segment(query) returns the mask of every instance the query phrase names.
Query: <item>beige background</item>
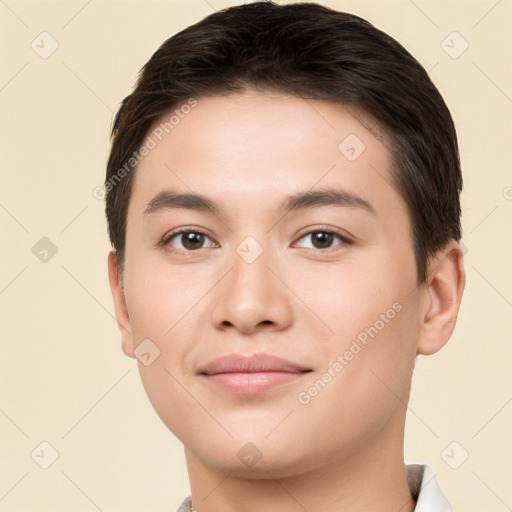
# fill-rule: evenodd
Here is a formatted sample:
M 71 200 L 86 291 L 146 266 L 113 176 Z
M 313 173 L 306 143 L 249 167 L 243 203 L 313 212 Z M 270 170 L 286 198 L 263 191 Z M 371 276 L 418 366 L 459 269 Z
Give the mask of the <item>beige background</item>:
M 103 203 L 92 196 L 93 188 L 102 184 L 109 145 L 109 130 L 115 109 L 131 88 L 138 71 L 161 42 L 183 28 L 218 9 L 240 2 L 221 0 L 153 1 L 1 1 L 0 6 L 0 49 L 1 167 L 0 220 L 2 231 L 0 275 L 0 302 L 2 322 L 0 380 L 0 511 L 174 511 L 189 489 L 182 447 L 153 411 L 140 382 L 136 362 L 122 354 L 107 281 L 106 256 L 109 249 Z M 467 286 L 456 332 L 447 347 L 434 357 L 418 359 L 406 431 L 406 459 L 429 463 L 456 511 L 512 511 L 512 443 L 511 316 L 512 311 L 511 244 L 512 191 L 511 158 L 512 125 L 511 0 L 451 1 L 403 0 L 397 1 L 333 0 L 322 3 L 363 16 L 402 42 L 426 67 L 448 103 L 457 124 L 465 178 L 463 201 Z M 42 263 L 31 249 L 44 236 L 57 247 L 57 254 Z M 39 52 L 51 50 L 51 40 L 40 32 L 47 31 L 60 46 L 45 60 L 31 46 L 32 40 Z M 47 470 L 38 465 L 50 461 L 51 449 L 39 446 L 45 440 L 60 454 Z M 462 49 L 466 40 L 470 47 L 456 59 L 451 57 Z

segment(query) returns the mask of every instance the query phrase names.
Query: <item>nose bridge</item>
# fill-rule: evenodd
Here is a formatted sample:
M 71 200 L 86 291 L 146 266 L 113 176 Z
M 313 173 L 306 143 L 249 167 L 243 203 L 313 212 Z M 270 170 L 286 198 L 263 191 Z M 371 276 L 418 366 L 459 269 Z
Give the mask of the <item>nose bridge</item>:
M 249 296 L 258 294 L 274 283 L 270 282 L 272 275 L 268 267 L 272 264 L 272 257 L 271 250 L 266 243 L 265 247 L 257 241 L 254 237 L 248 236 L 236 247 L 233 262 L 232 280 L 237 292 L 244 292 Z
M 232 269 L 226 277 L 223 286 L 219 288 L 212 313 L 212 319 L 218 327 L 231 325 L 243 331 L 250 332 L 262 325 L 271 324 L 282 327 L 291 321 L 291 307 L 286 289 L 270 269 L 275 265 L 277 255 L 273 254 L 270 244 L 263 241 L 265 245 L 252 236 L 247 236 L 236 246 L 232 259 Z

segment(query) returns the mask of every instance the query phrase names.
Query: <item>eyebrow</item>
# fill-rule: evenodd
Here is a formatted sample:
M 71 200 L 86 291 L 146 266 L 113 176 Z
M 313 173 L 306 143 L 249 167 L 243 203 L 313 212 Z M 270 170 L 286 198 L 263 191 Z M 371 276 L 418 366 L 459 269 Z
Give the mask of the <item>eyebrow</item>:
M 344 190 L 336 188 L 327 188 L 313 191 L 300 192 L 287 196 L 279 208 L 282 213 L 288 213 L 294 211 L 323 206 L 336 206 L 356 208 L 360 208 L 376 215 L 374 207 L 366 200 L 354 194 Z M 147 205 L 143 215 L 149 215 L 164 209 L 185 209 L 219 214 L 221 210 L 220 206 L 212 200 L 205 196 L 199 194 L 189 193 L 180 193 L 170 190 L 166 190 L 157 194 Z

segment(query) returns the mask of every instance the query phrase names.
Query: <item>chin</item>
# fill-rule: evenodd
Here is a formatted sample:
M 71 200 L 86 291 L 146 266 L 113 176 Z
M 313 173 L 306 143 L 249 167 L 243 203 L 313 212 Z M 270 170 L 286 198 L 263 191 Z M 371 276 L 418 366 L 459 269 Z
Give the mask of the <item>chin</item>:
M 304 443 L 295 440 L 291 440 L 289 435 L 277 436 L 271 441 L 261 436 L 250 442 L 248 437 L 237 436 L 229 439 L 208 439 L 205 444 L 206 437 L 198 443 L 196 439 L 185 439 L 184 443 L 188 452 L 196 459 L 213 469 L 228 473 L 235 477 L 249 479 L 287 478 L 309 471 L 316 460 L 321 465 L 320 454 L 309 453 L 296 449 L 304 447 Z

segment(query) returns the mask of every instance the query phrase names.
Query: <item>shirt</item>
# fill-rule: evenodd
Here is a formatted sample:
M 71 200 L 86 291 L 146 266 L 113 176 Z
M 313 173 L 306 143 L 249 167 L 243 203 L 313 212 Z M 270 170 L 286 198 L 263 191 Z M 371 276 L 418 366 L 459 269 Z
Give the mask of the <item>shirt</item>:
M 412 497 L 416 500 L 416 506 L 413 512 L 453 512 L 453 510 L 440 489 L 435 478 L 433 471 L 428 465 L 414 464 L 407 464 L 406 468 L 408 483 Z M 191 497 L 187 496 L 176 512 L 192 512 L 196 509 L 191 508 Z

